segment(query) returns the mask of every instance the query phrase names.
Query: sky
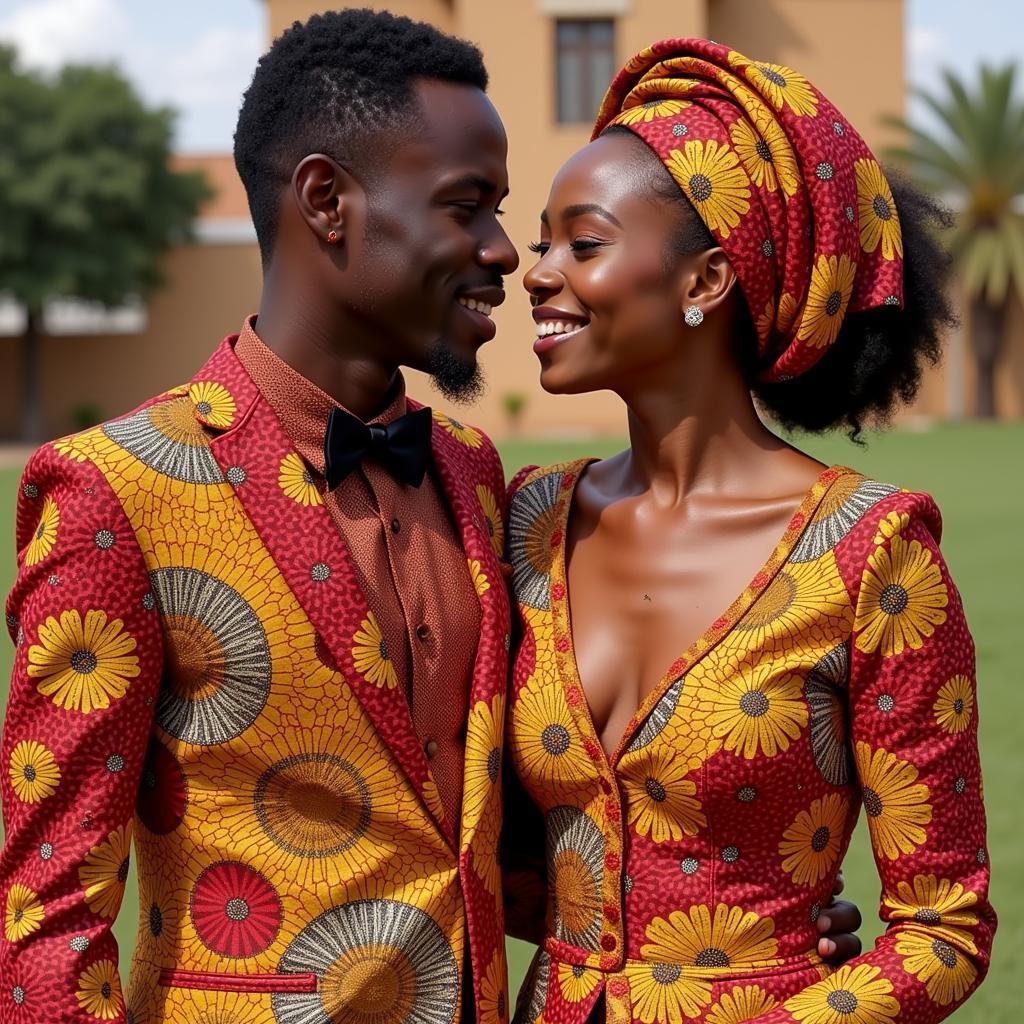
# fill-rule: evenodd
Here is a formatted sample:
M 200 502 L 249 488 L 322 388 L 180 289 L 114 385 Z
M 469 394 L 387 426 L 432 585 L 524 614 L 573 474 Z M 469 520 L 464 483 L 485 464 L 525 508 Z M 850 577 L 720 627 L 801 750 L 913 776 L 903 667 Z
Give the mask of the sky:
M 263 0 L 177 0 L 170 4 L 139 0 L 0 0 L 0 41 L 15 43 L 26 65 L 49 71 L 69 61 L 114 62 L 149 101 L 178 108 L 177 150 L 188 153 L 229 152 L 240 99 L 264 46 L 266 5 Z M 1017 0 L 906 0 L 908 69 L 912 84 L 927 88 L 936 84 L 943 65 L 972 70 L 980 62 L 1024 61 L 1024 23 Z

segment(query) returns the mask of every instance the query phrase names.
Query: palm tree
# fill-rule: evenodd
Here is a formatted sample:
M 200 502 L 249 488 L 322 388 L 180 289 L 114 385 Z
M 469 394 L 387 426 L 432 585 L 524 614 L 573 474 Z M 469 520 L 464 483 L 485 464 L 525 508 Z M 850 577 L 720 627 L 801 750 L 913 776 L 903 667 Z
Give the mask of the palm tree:
M 889 157 L 903 164 L 918 186 L 950 203 L 958 215 L 947 242 L 970 308 L 971 340 L 977 367 L 976 416 L 995 416 L 994 386 L 996 365 L 1001 351 L 1007 310 L 1014 292 L 1024 299 L 1024 104 L 1015 93 L 1015 64 L 1000 68 L 981 66 L 977 79 L 967 83 L 948 68 L 943 72 L 944 90 L 934 94 L 922 89 L 916 92 L 938 123 L 935 131 L 896 118 L 891 121 L 907 133 L 907 145 L 890 150 Z

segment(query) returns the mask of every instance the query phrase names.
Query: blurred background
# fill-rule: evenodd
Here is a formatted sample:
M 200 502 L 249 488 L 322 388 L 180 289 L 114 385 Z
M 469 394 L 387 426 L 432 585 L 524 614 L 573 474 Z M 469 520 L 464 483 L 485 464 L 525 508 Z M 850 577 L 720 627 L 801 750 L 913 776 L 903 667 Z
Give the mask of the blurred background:
M 1024 100 L 1018 61 L 1024 60 L 1024 20 L 1009 0 L 631 0 L 393 0 L 388 10 L 432 22 L 481 46 L 491 75 L 490 94 L 509 130 L 511 191 L 505 225 L 527 264 L 550 180 L 562 161 L 585 142 L 604 87 L 627 56 L 662 36 L 709 36 L 757 59 L 788 65 L 803 72 L 849 117 L 877 153 L 949 204 L 958 223 L 944 238 L 955 260 L 952 288 L 962 325 L 947 337 L 945 355 L 891 431 L 856 447 L 842 437 L 793 439 L 812 454 L 936 496 L 945 516 L 944 552 L 962 592 L 978 647 L 982 743 L 994 870 L 993 899 L 1002 919 L 991 977 L 955 1021 L 1017 1024 L 1024 953 L 1019 794 L 1024 786 L 1024 762 L 1016 729 L 1021 711 L 1019 629 L 1024 558 Z M 259 303 L 260 258 L 230 146 L 240 99 L 262 50 L 287 26 L 331 5 L 299 0 L 180 0 L 170 5 L 111 0 L 0 0 L 0 591 L 6 593 L 14 576 L 13 515 L 18 476 L 32 445 L 125 412 L 148 397 L 189 379 L 224 335 L 234 332 Z M 619 404 L 611 394 L 552 398 L 538 388 L 529 307 L 515 275 L 505 305 L 495 312 L 499 336 L 483 353 L 490 389 L 469 417 L 497 439 L 510 476 L 521 464 L 617 451 L 626 432 Z M 847 859 L 848 888 L 865 913 L 865 944 L 872 943 L 879 887 L 862 828 Z M 138 917 L 133 881 L 116 927 L 126 970 Z M 513 992 L 530 952 L 518 943 L 512 950 Z M 12 648 L 0 648 L 0 692 L 9 673 Z M 429 396 L 429 383 L 411 376 L 410 392 Z

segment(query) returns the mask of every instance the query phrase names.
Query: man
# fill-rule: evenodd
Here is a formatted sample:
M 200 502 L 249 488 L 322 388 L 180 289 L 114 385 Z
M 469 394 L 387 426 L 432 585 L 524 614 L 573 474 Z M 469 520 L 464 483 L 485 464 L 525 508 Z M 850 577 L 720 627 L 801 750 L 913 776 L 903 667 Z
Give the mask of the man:
M 485 94 L 486 73 L 476 48 L 407 19 L 353 10 L 313 18 L 283 35 L 260 62 L 240 115 L 234 148 L 264 260 L 264 287 L 258 315 L 227 339 L 193 379 L 113 422 L 42 448 L 26 467 L 18 513 L 19 576 L 8 605 L 8 623 L 18 646 L 2 750 L 6 841 L 0 873 L 6 925 L 0 947 L 0 1021 L 434 1022 L 507 1020 L 508 1001 L 497 852 L 509 610 L 501 566 L 503 479 L 497 454 L 481 432 L 406 399 L 400 365 L 429 371 L 442 392 L 460 401 L 479 391 L 476 350 L 495 333 L 489 314 L 519 259 L 497 220 L 507 187 L 505 130 Z M 142 919 L 126 997 L 122 997 L 111 925 L 121 904 L 132 838 L 138 851 Z

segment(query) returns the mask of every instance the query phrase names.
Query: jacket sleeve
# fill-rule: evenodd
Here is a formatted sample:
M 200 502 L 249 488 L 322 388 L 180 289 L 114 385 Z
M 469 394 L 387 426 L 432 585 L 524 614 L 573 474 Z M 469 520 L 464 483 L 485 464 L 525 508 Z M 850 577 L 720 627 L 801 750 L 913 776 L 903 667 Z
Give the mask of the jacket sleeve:
M 949 1016 L 979 985 L 988 969 L 996 918 L 988 899 L 989 871 L 978 747 L 974 647 L 960 599 L 938 547 L 941 519 L 930 497 L 903 493 L 887 501 L 870 523 L 862 522 L 837 550 L 837 560 L 856 599 L 851 647 L 850 730 L 853 757 L 882 888 L 880 916 L 887 929 L 870 951 L 755 1020 L 776 1024 L 829 1014 L 829 1008 L 860 1006 L 872 1020 L 932 1024 Z
M 121 903 L 128 866 L 135 803 L 162 669 L 163 645 L 159 618 L 140 547 L 117 498 L 96 465 L 47 445 L 32 457 L 21 482 L 17 518 L 18 576 L 7 603 L 7 624 L 16 649 L 2 741 L 0 780 L 5 836 L 0 862 L 0 897 L 4 904 L 4 930 L 0 942 L 0 1023 L 125 1021 L 118 971 L 118 949 L 110 929 Z

